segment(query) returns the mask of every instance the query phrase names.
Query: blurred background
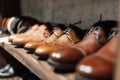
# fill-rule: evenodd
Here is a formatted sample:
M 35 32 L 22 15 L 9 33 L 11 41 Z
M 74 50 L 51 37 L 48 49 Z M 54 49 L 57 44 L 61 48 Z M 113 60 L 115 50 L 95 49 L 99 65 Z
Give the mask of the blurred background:
M 118 16 L 118 1 L 120 0 L 0 0 L 0 23 L 3 17 L 9 17 L 18 15 L 25 15 L 30 16 L 37 19 L 41 21 L 45 21 L 61 23 L 72 23 L 76 22 L 80 20 L 82 21 L 81 28 L 86 28 L 93 24 L 93 23 L 98 21 L 100 18 L 100 14 L 102 14 L 102 20 L 106 20 L 109 19 L 113 20 L 117 20 Z

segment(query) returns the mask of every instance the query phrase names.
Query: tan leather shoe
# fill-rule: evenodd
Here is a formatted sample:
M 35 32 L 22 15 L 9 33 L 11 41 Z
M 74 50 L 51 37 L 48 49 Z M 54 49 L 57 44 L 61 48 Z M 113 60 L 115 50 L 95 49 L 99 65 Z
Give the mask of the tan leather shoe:
M 38 29 L 39 25 L 37 24 L 35 25 L 33 25 L 29 30 L 24 33 L 14 34 L 10 36 L 9 37 L 9 41 L 11 42 L 16 38 L 20 36 L 24 36 L 32 33 L 36 30 Z
M 45 44 L 46 45 L 41 45 L 39 49 L 39 47 L 35 50 L 35 54 L 40 55 L 42 54 L 45 55 L 49 53 L 59 49 L 59 48 L 63 48 L 57 45 Z
M 23 45 L 29 42 L 36 41 L 40 41 L 44 39 L 49 37 L 51 35 L 50 31 L 49 31 L 47 26 L 44 24 L 42 24 L 42 26 L 41 24 L 39 28 L 38 26 L 38 29 L 33 32 L 29 32 L 31 33 L 23 36 L 20 36 L 16 38 L 13 40 L 13 44 Z M 50 25 L 49 29 L 51 27 Z
M 54 42 L 50 44 L 48 44 L 42 45 L 37 48 L 36 47 L 35 54 L 42 55 L 47 54 L 48 55 L 52 52 L 60 48 L 74 45 L 75 44 L 81 40 L 78 36 L 77 34 L 76 36 L 76 33 L 73 29 L 70 28 L 66 29 L 65 34 L 64 34 Z M 81 30 L 82 33 L 82 30 L 77 29 L 79 33 Z M 82 35 L 83 35 L 83 33 L 81 34 Z M 80 35 L 80 34 L 79 34 L 79 35 Z
M 94 54 L 85 58 L 81 61 L 79 62 L 76 69 L 78 74 L 77 75 L 78 80 L 81 78 L 79 77 L 90 78 L 88 79 L 103 80 L 109 80 L 113 78 L 113 72 L 114 74 L 113 70 L 114 72 L 115 63 L 117 56 L 118 44 L 117 46 L 118 42 L 117 36 L 116 36 L 114 37 L 103 47 Z
M 27 49 L 33 49 L 33 50 L 37 48 L 39 46 L 43 44 L 50 43 L 58 39 L 63 33 L 63 29 L 62 29 L 59 27 L 54 27 L 54 29 L 52 35 L 49 37 L 40 42 L 41 41 L 36 42 L 38 41 L 34 42 L 29 42 L 25 44 L 24 48 Z M 65 28 L 64 27 L 64 29 L 65 29 Z

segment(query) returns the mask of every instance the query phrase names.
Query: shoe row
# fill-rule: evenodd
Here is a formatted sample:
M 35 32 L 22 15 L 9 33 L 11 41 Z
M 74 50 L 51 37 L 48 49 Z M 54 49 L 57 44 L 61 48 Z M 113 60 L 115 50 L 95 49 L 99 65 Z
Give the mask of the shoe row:
M 9 41 L 13 43 L 13 44 L 24 46 L 25 49 L 30 49 L 34 50 L 38 47 L 43 45 L 44 48 L 44 44 L 46 49 L 41 51 L 43 51 L 44 52 L 40 52 L 39 49 L 37 52 L 39 56 L 39 52 L 40 53 L 46 54 L 51 52 L 59 48 L 67 46 L 71 46 L 76 43 L 80 41 L 83 37 L 85 32 L 87 31 L 85 30 L 83 30 L 77 27 L 72 24 L 68 25 L 60 24 L 44 23 L 41 24 L 36 24 L 32 26 L 29 30 L 24 33 L 11 35 L 9 38 Z M 48 45 L 48 49 L 47 47 Z
M 76 70 L 76 79 L 80 80 L 80 79 L 84 78 L 86 80 L 104 80 L 111 79 L 113 73 L 115 61 L 117 54 L 117 40 L 116 36 L 117 32 L 117 26 L 118 22 L 116 21 L 106 20 L 108 21 L 99 21 L 94 24 L 87 29 L 85 29 L 83 30 L 72 24 L 68 25 L 62 24 L 58 24 L 46 23 L 36 24 L 30 27 L 26 32 L 22 33 L 14 34 L 9 37 L 9 41 L 14 44 L 18 46 L 22 46 L 26 49 L 32 51 L 36 55 L 40 57 L 40 59 L 44 59 L 48 61 L 48 63 L 52 65 L 56 69 L 60 71 L 72 71 Z
M 33 17 L 23 16 L 15 16 L 11 17 L 8 17 L 3 19 L 2 24 L 2 28 L 1 28 L 3 32 L 4 33 L 13 34 L 25 32 L 26 30 L 35 24 L 40 24 L 41 22 L 36 19 L 32 18 Z

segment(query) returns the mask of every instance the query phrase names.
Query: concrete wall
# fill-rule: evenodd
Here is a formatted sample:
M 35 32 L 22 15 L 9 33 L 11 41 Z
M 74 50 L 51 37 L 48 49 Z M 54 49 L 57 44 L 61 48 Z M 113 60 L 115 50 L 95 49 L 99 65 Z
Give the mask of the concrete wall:
M 77 21 L 82 20 L 81 28 L 86 28 L 93 24 L 95 22 L 99 20 L 100 14 L 104 15 L 103 16 L 103 20 L 107 20 L 109 19 L 113 20 L 117 20 L 118 16 L 118 0 L 21 0 L 21 13 L 22 15 L 26 15 L 34 17 L 42 21 L 47 21 L 61 23 L 72 23 Z

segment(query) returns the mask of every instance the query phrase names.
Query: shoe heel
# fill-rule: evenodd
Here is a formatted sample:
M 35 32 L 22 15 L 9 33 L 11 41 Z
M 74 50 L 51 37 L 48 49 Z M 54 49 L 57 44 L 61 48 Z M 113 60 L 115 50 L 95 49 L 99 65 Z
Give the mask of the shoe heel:
M 48 63 L 52 66 L 54 67 L 54 72 L 61 73 L 68 73 L 76 71 L 75 70 L 75 65 L 67 64 L 63 63 L 59 63 L 50 59 L 48 59 Z

